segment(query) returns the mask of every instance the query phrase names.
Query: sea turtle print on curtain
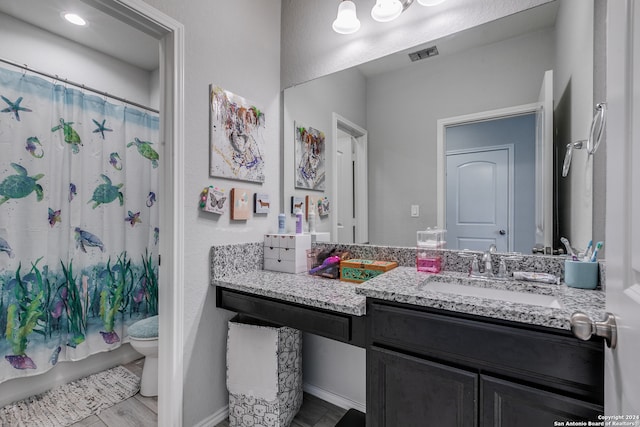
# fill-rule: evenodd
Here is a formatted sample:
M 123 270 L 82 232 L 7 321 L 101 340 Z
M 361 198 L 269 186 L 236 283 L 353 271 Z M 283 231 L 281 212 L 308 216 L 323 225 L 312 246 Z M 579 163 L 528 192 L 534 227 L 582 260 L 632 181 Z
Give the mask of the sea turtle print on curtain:
M 45 372 L 60 361 L 82 359 L 96 353 L 114 349 L 126 342 L 128 325 L 142 318 L 157 314 L 159 213 L 157 203 L 159 187 L 158 115 L 127 106 L 113 104 L 104 99 L 21 72 L 0 68 L 0 381 Z

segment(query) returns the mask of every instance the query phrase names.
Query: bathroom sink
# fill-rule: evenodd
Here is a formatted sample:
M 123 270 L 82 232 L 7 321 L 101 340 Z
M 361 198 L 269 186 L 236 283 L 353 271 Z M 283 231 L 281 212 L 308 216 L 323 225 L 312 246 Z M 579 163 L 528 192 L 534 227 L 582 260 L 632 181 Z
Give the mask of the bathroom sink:
M 557 296 L 553 295 L 546 295 L 537 293 L 525 292 L 482 286 L 478 286 L 479 282 L 486 284 L 486 281 L 481 279 L 465 279 L 457 278 L 453 280 L 446 276 L 432 276 L 422 283 L 422 289 L 425 290 L 459 295 L 476 297 L 508 302 L 554 308 L 564 308 Z M 455 281 L 459 283 L 451 283 Z

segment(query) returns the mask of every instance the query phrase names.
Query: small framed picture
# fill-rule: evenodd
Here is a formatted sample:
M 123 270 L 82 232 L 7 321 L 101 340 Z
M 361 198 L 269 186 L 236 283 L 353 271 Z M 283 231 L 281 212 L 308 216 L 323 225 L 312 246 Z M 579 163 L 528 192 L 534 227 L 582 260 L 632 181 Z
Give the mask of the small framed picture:
M 213 213 L 218 214 L 222 214 L 226 212 L 228 203 L 226 203 L 228 198 L 226 194 L 224 189 L 216 186 L 211 186 L 204 189 L 202 193 L 201 200 L 201 209 L 204 211 Z
M 251 206 L 250 202 L 251 194 L 250 190 L 242 188 L 231 188 L 231 220 L 245 220 L 249 219 L 251 211 Z
M 306 196 L 305 197 L 305 212 L 306 218 L 308 221 L 308 216 L 310 212 L 316 212 L 316 205 L 315 207 L 316 200 L 320 197 L 308 195 Z
M 291 201 L 291 214 L 295 214 L 299 209 L 304 215 L 305 207 L 305 199 L 302 197 L 292 196 Z
M 269 194 L 263 193 L 254 193 L 254 212 L 260 214 L 269 213 L 270 209 L 270 199 Z
M 326 197 L 318 198 L 317 203 L 317 207 L 318 215 L 321 216 L 325 216 L 329 214 L 330 210 L 330 206 L 329 199 L 325 196 Z

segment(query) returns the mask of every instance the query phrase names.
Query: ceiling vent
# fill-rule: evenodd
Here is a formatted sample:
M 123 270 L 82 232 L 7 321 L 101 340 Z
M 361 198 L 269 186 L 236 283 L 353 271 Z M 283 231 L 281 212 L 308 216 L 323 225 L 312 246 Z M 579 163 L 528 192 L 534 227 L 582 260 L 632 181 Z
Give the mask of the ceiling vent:
M 412 53 L 409 53 L 409 56 L 412 62 L 413 62 L 431 57 L 438 55 L 438 50 L 436 46 L 432 46 Z

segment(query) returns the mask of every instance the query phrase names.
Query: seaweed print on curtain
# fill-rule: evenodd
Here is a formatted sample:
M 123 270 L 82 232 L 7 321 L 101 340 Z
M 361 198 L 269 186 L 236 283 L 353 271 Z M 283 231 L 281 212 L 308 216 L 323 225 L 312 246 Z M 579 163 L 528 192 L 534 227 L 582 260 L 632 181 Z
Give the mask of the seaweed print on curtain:
M 159 180 L 158 173 L 159 157 L 157 148 L 159 121 L 157 116 L 123 105 L 116 105 L 98 96 L 50 82 L 38 77 L 0 68 L 0 354 L 0 381 L 45 372 L 61 361 L 79 360 L 96 353 L 115 349 L 128 340 L 127 327 L 134 322 L 157 313 L 157 261 L 159 211 L 157 203 Z

